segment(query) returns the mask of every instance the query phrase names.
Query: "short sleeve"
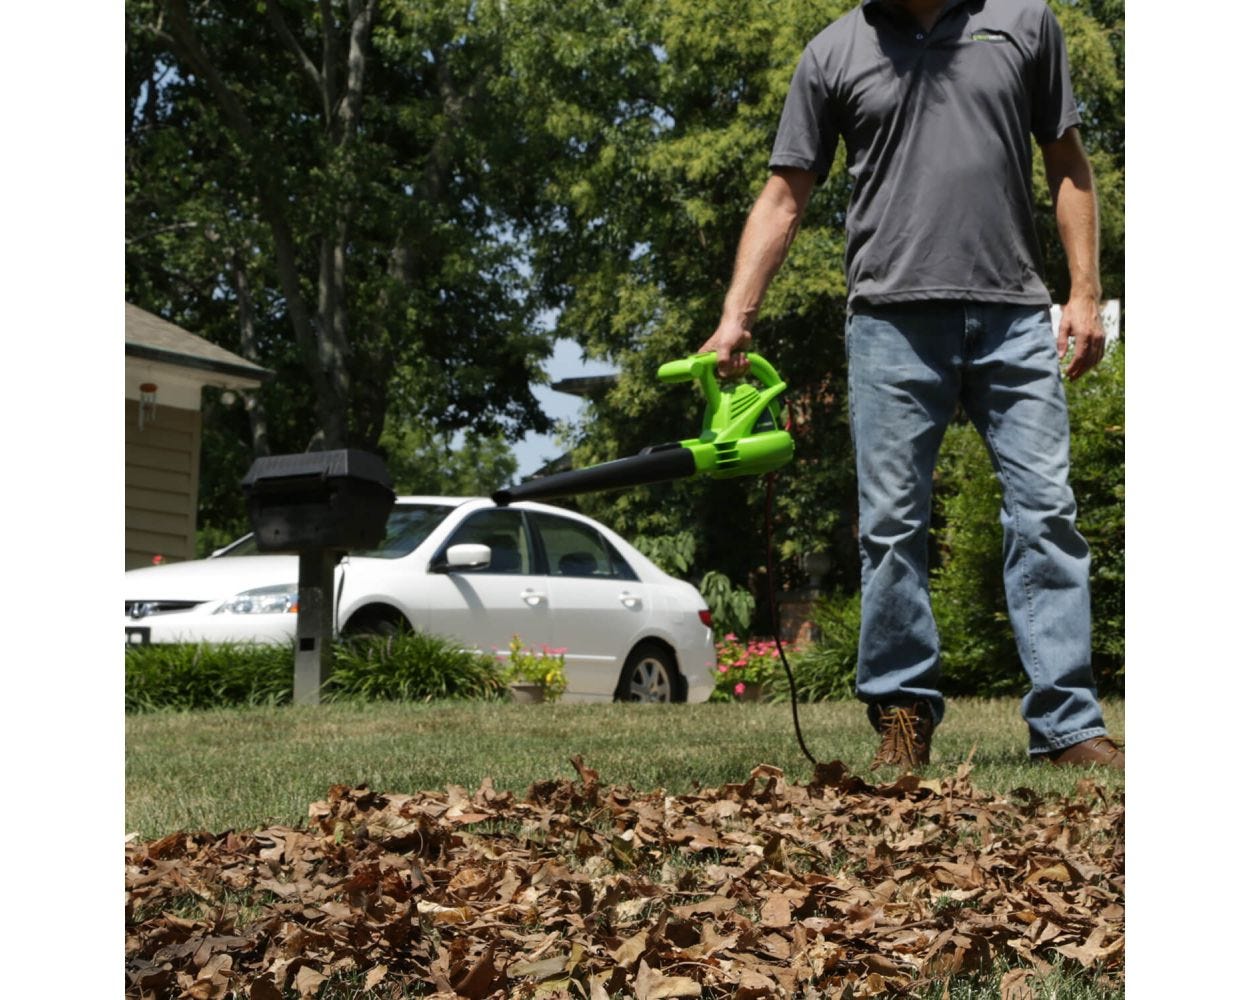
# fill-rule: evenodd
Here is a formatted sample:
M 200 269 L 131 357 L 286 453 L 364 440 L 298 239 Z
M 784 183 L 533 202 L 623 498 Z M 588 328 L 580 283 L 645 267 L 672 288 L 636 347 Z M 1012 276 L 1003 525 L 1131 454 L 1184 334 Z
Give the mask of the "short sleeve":
M 1065 42 L 1058 20 L 1046 4 L 1042 3 L 1035 63 L 1034 86 L 1032 95 L 1030 129 L 1039 143 L 1045 144 L 1059 139 L 1068 128 L 1081 123 L 1081 116 L 1076 105 L 1071 82 Z
M 823 183 L 830 171 L 837 145 L 837 133 L 831 112 L 828 83 L 809 44 L 804 51 L 793 76 L 781 117 L 770 160 L 770 168 L 794 167 L 816 172 L 818 183 Z

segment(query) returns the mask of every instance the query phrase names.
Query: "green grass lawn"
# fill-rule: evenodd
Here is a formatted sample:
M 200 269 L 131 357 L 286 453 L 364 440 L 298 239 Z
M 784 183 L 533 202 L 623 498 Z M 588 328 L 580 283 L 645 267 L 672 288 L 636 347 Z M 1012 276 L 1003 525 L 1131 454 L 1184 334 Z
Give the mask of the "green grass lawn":
M 126 831 L 150 840 L 178 830 L 222 831 L 304 823 L 309 803 L 323 799 L 329 786 L 366 784 L 378 792 L 406 793 L 458 784 L 474 789 L 488 776 L 497 788 L 523 792 L 532 781 L 574 776 L 568 758 L 579 753 L 605 782 L 644 790 L 662 787 L 674 793 L 745 780 L 757 763 L 779 765 L 793 783 L 807 781 L 812 770 L 796 742 L 788 704 L 625 705 L 519 705 L 483 702 L 429 704 L 379 703 L 134 714 L 126 717 Z M 1084 773 L 1031 765 L 1026 754 L 1027 733 L 1014 699 L 951 701 L 934 741 L 933 762 L 923 773 L 927 776 L 947 775 L 973 753 L 973 784 L 1002 793 L 1024 785 L 1044 794 L 1070 795 Z M 806 744 L 821 761 L 840 760 L 871 782 L 893 780 L 894 771 L 867 772 L 877 743 L 860 704 L 845 702 L 799 706 Z M 1117 739 L 1124 733 L 1124 702 L 1105 704 L 1108 727 Z M 1123 789 L 1122 775 L 1100 771 L 1097 779 L 1109 792 Z

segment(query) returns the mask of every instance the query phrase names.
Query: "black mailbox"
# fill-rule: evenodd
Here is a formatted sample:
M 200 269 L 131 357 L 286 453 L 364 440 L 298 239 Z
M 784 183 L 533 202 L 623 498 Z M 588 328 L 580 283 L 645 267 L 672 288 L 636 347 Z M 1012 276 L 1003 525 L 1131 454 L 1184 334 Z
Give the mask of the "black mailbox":
M 385 535 L 387 518 L 396 497 L 387 468 L 379 456 L 352 449 L 257 457 L 242 482 L 248 513 L 259 550 L 269 552 L 287 552 L 312 549 L 346 551 L 377 546 Z
M 375 548 L 385 536 L 387 519 L 395 498 L 389 473 L 380 457 L 359 450 L 347 449 L 256 458 L 241 484 L 258 548 L 265 552 L 298 552 L 298 615 L 296 625 L 293 697 L 296 704 L 317 704 L 332 666 L 331 644 L 336 618 L 334 583 L 336 565 L 348 550 Z

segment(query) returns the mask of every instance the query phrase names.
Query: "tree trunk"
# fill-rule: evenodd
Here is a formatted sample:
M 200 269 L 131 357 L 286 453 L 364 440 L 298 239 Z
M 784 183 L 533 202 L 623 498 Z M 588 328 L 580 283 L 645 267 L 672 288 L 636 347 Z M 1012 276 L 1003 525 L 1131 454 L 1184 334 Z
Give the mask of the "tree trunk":
M 185 62 L 204 79 L 258 179 L 257 190 L 260 213 L 273 235 L 275 263 L 289 318 L 313 387 L 320 432 L 315 438 L 323 448 L 340 448 L 349 444 L 348 410 L 352 392 L 348 366 L 348 325 L 345 280 L 346 249 L 352 206 L 345 201 L 337 207 L 335 229 L 323 239 L 320 255 L 317 313 L 313 318 L 302 291 L 294 238 L 284 212 L 285 196 L 274 165 L 282 162 L 255 128 L 241 102 L 224 79 L 198 37 L 185 0 L 168 0 L 169 32 L 166 36 Z M 337 93 L 339 45 L 333 17 L 324 17 L 324 57 L 320 75 L 305 56 L 300 63 L 322 90 L 322 110 L 330 116 L 326 123 L 330 150 L 337 153 L 354 139 L 362 101 L 368 39 L 377 0 L 349 0 L 350 19 L 346 91 Z M 279 29 L 283 41 L 302 56 L 297 38 Z M 323 14 L 332 14 L 330 2 L 323 0 Z
M 255 311 L 249 283 L 244 265 L 237 254 L 232 262 L 238 299 L 240 346 L 241 356 L 260 365 L 255 336 Z M 257 390 L 243 393 L 243 397 L 252 437 L 252 450 L 254 457 L 265 456 L 270 453 L 266 410 L 261 392 Z

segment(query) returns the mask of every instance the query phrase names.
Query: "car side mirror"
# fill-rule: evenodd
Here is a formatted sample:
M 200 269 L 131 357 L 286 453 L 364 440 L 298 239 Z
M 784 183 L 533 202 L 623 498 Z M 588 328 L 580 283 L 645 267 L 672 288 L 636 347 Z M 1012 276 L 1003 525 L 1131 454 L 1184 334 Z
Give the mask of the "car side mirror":
M 452 546 L 447 549 L 443 559 L 430 568 L 437 572 L 450 572 L 458 570 L 473 570 L 487 568 L 491 562 L 491 550 L 487 545 L 467 543 Z

